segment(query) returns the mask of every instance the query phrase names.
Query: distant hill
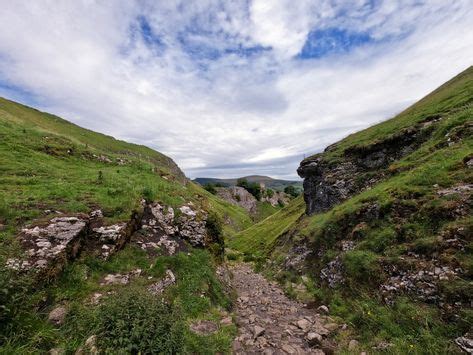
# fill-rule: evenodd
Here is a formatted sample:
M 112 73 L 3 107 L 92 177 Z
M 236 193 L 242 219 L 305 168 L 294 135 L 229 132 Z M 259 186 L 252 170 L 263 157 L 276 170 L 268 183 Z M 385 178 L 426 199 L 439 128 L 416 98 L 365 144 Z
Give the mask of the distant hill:
M 284 190 L 285 187 L 292 185 L 298 189 L 302 190 L 302 181 L 295 181 L 276 179 L 267 176 L 253 175 L 241 177 L 251 183 L 255 182 L 258 183 L 263 183 L 268 188 L 280 191 Z M 236 186 L 237 182 L 239 178 L 230 178 L 228 179 L 210 178 L 203 177 L 194 179 L 193 181 L 201 185 L 205 185 L 210 183 L 215 184 L 220 184 L 227 187 L 230 186 Z

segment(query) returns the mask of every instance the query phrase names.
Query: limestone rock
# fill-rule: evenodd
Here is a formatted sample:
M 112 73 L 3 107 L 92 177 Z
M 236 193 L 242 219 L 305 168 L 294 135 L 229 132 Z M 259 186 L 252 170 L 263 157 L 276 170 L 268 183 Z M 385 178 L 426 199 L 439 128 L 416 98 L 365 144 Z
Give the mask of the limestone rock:
M 48 316 L 48 320 L 53 324 L 57 326 L 61 325 L 64 323 L 67 313 L 67 308 L 64 306 L 58 306 L 51 311 Z
M 243 187 L 235 186 L 228 187 L 216 188 L 217 195 L 228 202 L 238 206 L 242 207 L 251 213 L 255 213 L 256 211 L 257 202 L 256 198 Z
M 183 238 L 189 241 L 190 244 L 195 247 L 206 247 L 206 237 L 207 233 L 206 226 L 206 222 L 207 215 L 202 211 L 200 218 L 194 210 L 189 206 L 181 206 L 180 210 L 182 214 L 178 219 L 179 231 L 179 235 Z
M 149 286 L 148 289 L 149 292 L 154 295 L 158 295 L 162 293 L 165 289 L 175 283 L 176 279 L 175 276 L 172 271 L 168 269 L 167 271 L 166 269 L 165 277 L 161 280 Z
M 207 335 L 215 333 L 218 329 L 218 325 L 215 323 L 211 321 L 207 320 L 200 320 L 190 325 L 190 330 L 195 333 L 201 335 Z
M 359 342 L 356 340 L 352 339 L 352 341 L 351 339 L 348 345 L 348 350 L 354 351 L 359 345 Z
M 308 330 L 310 328 L 311 324 L 307 319 L 299 319 L 295 324 L 297 327 L 304 331 Z
M 462 336 L 455 339 L 455 343 L 464 351 L 469 354 L 473 354 L 473 339 L 466 336 Z
M 76 216 L 62 216 L 56 217 L 45 223 L 32 227 L 23 229 L 19 236 L 20 243 L 27 252 L 27 260 L 19 262 L 12 260 L 7 262 L 7 266 L 14 268 L 27 270 L 32 269 L 36 271 L 40 271 L 44 269 L 51 269 L 52 274 L 59 271 L 64 265 L 67 260 L 75 258 L 77 255 L 87 228 L 87 220 Z
M 253 338 L 255 339 L 264 334 L 265 332 L 265 328 L 261 327 L 257 325 L 256 325 L 253 330 Z
M 130 281 L 131 279 L 135 277 L 139 277 L 141 275 L 142 271 L 141 269 L 135 269 L 125 274 L 115 273 L 117 274 L 109 274 L 105 276 L 103 280 L 100 284 L 101 286 L 108 285 L 127 285 Z
M 297 171 L 300 177 L 304 178 L 304 199 L 306 203 L 306 214 L 311 214 L 326 211 L 354 194 L 358 193 L 380 181 L 383 177 L 382 169 L 386 168 L 392 161 L 399 159 L 412 151 L 428 138 L 421 130 L 422 127 L 410 127 L 402 130 L 386 138 L 382 141 L 377 141 L 370 145 L 360 147 L 354 146 L 345 150 L 343 160 L 335 163 L 326 160 L 323 154 L 317 154 L 303 160 Z M 361 182 L 356 178 L 362 176 L 366 171 L 375 172 Z M 330 151 L 331 147 L 327 147 L 326 151 Z
M 116 243 L 119 239 L 123 237 L 126 227 L 126 223 L 120 223 L 115 225 L 107 226 L 103 226 L 98 228 L 94 228 L 93 230 L 96 234 L 100 242 L 107 243 Z
M 313 346 L 321 343 L 321 342 L 323 338 L 320 334 L 314 332 L 310 332 L 306 335 L 306 339 L 309 343 L 309 345 Z

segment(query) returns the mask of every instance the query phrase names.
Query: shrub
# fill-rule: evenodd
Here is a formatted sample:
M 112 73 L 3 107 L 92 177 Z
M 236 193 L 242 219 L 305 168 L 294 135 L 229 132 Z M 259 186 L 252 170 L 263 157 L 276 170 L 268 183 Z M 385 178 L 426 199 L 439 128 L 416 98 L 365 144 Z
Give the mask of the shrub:
M 227 260 L 232 261 L 238 260 L 239 258 L 239 254 L 230 252 L 227 252 L 226 254 Z
M 267 189 L 265 192 L 267 197 L 270 198 L 272 198 L 274 195 L 274 191 L 271 189 Z
M 223 258 L 225 245 L 224 246 L 223 230 L 223 226 L 221 220 L 216 213 L 210 213 L 207 219 L 206 224 L 206 228 L 210 238 L 210 244 L 212 253 L 219 258 Z
M 238 179 L 237 182 L 237 186 L 245 188 L 248 192 L 252 194 L 258 201 L 261 200 L 262 194 L 262 190 L 260 184 L 256 183 L 250 183 L 245 179 Z
M 122 290 L 120 293 L 108 298 L 99 308 L 97 318 L 99 322 L 97 335 L 98 347 L 106 353 L 144 353 L 149 354 L 168 353 L 181 353 L 183 345 L 184 327 L 180 312 L 176 307 L 172 307 L 147 292 L 132 288 Z
M 212 194 L 216 195 L 217 191 L 214 184 L 209 184 L 211 183 L 207 184 L 203 186 L 205 190 L 206 190 Z
M 300 192 L 292 185 L 291 185 L 284 187 L 284 192 L 287 194 L 292 195 L 290 196 L 295 197 L 299 196 Z

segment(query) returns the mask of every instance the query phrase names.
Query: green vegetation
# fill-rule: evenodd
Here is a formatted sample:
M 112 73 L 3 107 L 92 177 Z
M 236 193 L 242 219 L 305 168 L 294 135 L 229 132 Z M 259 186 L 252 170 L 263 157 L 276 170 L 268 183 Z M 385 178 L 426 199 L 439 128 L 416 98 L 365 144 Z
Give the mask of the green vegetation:
M 231 249 L 235 249 L 247 254 L 253 254 L 258 257 L 265 256 L 271 251 L 277 239 L 291 228 L 294 224 L 303 214 L 305 209 L 305 205 L 303 199 L 299 197 L 290 202 L 288 206 L 275 213 L 258 223 L 228 239 L 227 244 Z
M 239 178 L 222 179 L 216 178 L 197 178 L 192 181 L 204 186 L 208 184 L 213 184 L 217 186 L 224 187 L 237 186 L 238 180 L 244 179 L 250 183 L 264 184 L 266 189 L 272 189 L 276 191 L 283 191 L 285 187 L 290 186 L 294 186 L 297 190 L 302 191 L 302 181 L 295 181 L 276 179 L 266 176 L 252 175 Z
M 263 192 L 260 184 L 256 182 L 249 183 L 247 179 L 242 178 L 237 180 L 237 186 L 245 188 L 246 190 L 256 198 L 256 200 L 260 201 L 262 196 L 262 192 Z
M 280 269 L 292 246 L 301 244 L 312 249 L 317 256 L 306 262 L 307 272 L 317 280 L 309 289 L 316 302 L 329 305 L 332 313 L 351 326 L 358 336 L 363 349 L 369 349 L 382 341 L 392 343 L 388 353 L 448 353 L 456 350 L 451 340 L 467 332 L 473 320 L 467 294 L 471 293 L 472 264 L 471 239 L 473 228 L 468 193 L 439 193 L 444 189 L 473 183 L 473 170 L 466 163 L 473 158 L 473 68 L 470 68 L 394 118 L 347 137 L 320 155 L 334 166 L 343 161 L 350 149 L 368 150 L 370 146 L 390 139 L 403 129 L 423 124 L 422 133 L 428 137 L 422 145 L 384 169 L 382 181 L 324 212 L 310 216 L 302 216 L 304 206 L 300 197 L 279 212 L 235 236 L 228 244 L 234 250 L 259 258 L 270 258 L 274 261 L 266 272 L 291 286 L 291 282 L 297 282 L 297 276 L 290 271 Z M 459 267 L 465 271 L 454 279 L 439 284 L 440 290 L 449 302 L 460 302 L 464 305 L 457 311 L 444 309 L 440 311 L 437 306 L 402 296 L 394 297 L 392 305 L 386 305 L 379 292 L 379 285 L 387 279 L 386 264 L 399 269 L 415 270 L 422 260 L 438 259 L 441 265 L 447 265 L 452 269 Z M 319 280 L 320 270 L 338 256 L 345 282 L 332 290 L 323 280 Z M 445 240 L 456 236 L 465 247 L 453 248 L 446 246 Z M 341 240 L 353 242 L 354 250 L 341 252 Z
M 98 347 L 106 352 L 143 353 L 178 353 L 183 350 L 184 326 L 177 308 L 166 304 L 151 294 L 130 288 L 125 288 L 116 295 L 110 297 L 99 307 L 97 316 L 98 324 L 97 329 Z
M 230 233 L 235 229 L 242 229 L 250 224 L 251 220 L 243 209 L 229 204 L 209 194 L 197 185 L 189 182 L 185 183 L 185 177 L 171 159 L 149 148 L 120 141 L 104 135 L 81 128 L 55 116 L 0 98 L 0 222 L 6 226 L 0 233 L 0 239 L 13 235 L 19 226 L 33 219 L 43 216 L 45 210 L 68 212 L 88 212 L 98 207 L 102 209 L 106 218 L 111 221 L 128 219 L 132 211 L 138 207 L 141 198 L 158 201 L 176 207 L 190 201 L 213 209 L 225 220 L 232 220 L 224 232 Z
M 86 339 L 95 333 L 100 348 L 114 352 L 133 352 L 138 348 L 143 352 L 163 352 L 206 353 L 227 352 L 236 330 L 233 325 L 219 327 L 215 334 L 203 336 L 192 333 L 187 325 L 199 319 L 213 319 L 217 324 L 221 318 L 220 309 L 230 309 L 231 296 L 215 277 L 215 265 L 209 252 L 202 250 L 194 250 L 190 253 L 181 253 L 171 257 L 159 257 L 153 260 L 137 247 L 129 246 L 108 261 L 103 261 L 86 256 L 69 265 L 56 283 L 30 287 L 27 279 L 21 278 L 13 284 L 4 280 L 2 275 L 9 275 L 2 269 L 1 276 L 2 304 L 6 304 L 10 311 L 1 313 L 0 353 L 27 353 L 46 352 L 55 347 L 71 352 L 84 345 Z M 100 285 L 101 280 L 109 273 L 127 273 L 138 268 L 144 270 L 141 277 L 133 278 L 130 285 Z M 150 295 L 146 289 L 150 284 L 160 279 L 169 268 L 176 275 L 176 284 L 166 289 L 162 297 Z M 68 310 L 65 323 L 59 326 L 53 326 L 46 319 L 48 313 L 56 304 L 65 304 Z M 95 306 L 90 303 L 92 295 L 98 292 L 104 294 L 100 305 Z M 10 292 L 4 292 L 7 286 Z M 35 312 L 39 307 L 42 312 Z
M 291 185 L 286 187 L 285 186 L 284 191 L 285 193 L 293 197 L 296 197 L 300 195 L 301 193 L 302 192 L 295 187 Z
M 253 214 L 253 219 L 256 223 L 257 222 L 261 221 L 275 213 L 279 211 L 282 207 L 282 206 L 277 205 L 279 206 L 273 207 L 269 202 L 263 201 L 258 201 L 256 207 L 256 211 L 254 215 Z
M 98 346 L 112 353 L 137 352 L 189 353 L 208 353 L 227 352 L 235 333 L 235 326 L 220 326 L 215 334 L 202 336 L 189 331 L 190 323 L 200 319 L 210 319 L 219 324 L 222 310 L 230 308 L 231 296 L 215 276 L 215 264 L 222 255 L 223 239 L 252 224 L 252 220 L 245 210 L 224 201 L 186 179 L 171 159 L 146 147 L 127 143 L 81 128 L 59 118 L 0 98 L 0 353 L 46 353 L 53 348 L 63 349 L 68 353 L 74 353 L 92 335 L 97 335 Z M 14 273 L 4 268 L 7 258 L 22 254 L 14 237 L 24 225 L 36 219 L 48 218 L 48 210 L 68 213 L 89 212 L 98 208 L 102 210 L 107 222 L 127 221 L 143 199 L 177 207 L 190 202 L 209 213 L 207 226 L 213 243 L 208 250 L 194 250 L 168 257 L 151 257 L 139 248 L 129 245 L 106 261 L 91 256 L 85 251 L 81 257 L 68 265 L 57 280 L 46 281 L 34 279 L 32 275 Z M 151 296 L 147 290 L 149 285 L 160 280 L 169 268 L 176 276 L 176 283 L 167 289 L 161 297 Z M 132 279 L 129 285 L 100 285 L 106 274 L 117 273 L 126 274 L 138 268 L 143 270 L 142 276 Z M 65 305 L 68 311 L 64 324 L 56 326 L 47 321 L 48 314 L 56 305 Z M 101 305 L 90 304 L 94 293 L 102 294 Z

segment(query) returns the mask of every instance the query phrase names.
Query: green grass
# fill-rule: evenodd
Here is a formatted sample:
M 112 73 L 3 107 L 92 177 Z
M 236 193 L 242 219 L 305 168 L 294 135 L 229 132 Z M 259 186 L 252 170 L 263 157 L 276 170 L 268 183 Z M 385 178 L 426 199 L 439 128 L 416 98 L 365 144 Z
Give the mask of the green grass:
M 473 88 L 473 67 L 470 67 L 416 103 L 393 118 L 370 127 L 364 130 L 355 133 L 338 142 L 328 151 L 323 154 L 325 159 L 336 161 L 343 157 L 344 152 L 347 148 L 368 146 L 385 138 L 397 133 L 404 128 L 409 127 L 430 117 L 441 117 L 452 113 L 466 105 L 473 105 L 473 100 L 472 96 Z
M 314 286 L 309 288 L 316 302 L 330 305 L 333 314 L 351 325 L 363 349 L 369 349 L 381 341 L 388 341 L 394 344 L 387 353 L 399 354 L 412 353 L 444 353 L 456 351 L 451 339 L 464 334 L 471 323 L 471 313 L 464 305 L 459 320 L 446 321 L 437 307 L 402 297 L 396 300 L 393 306 L 384 305 L 379 295 L 379 285 L 386 277 L 383 264 L 402 265 L 406 262 L 408 250 L 419 253 L 429 260 L 434 256 L 444 264 L 461 268 L 466 271 L 456 279 L 441 285 L 441 291 L 448 299 L 468 303 L 468 296 L 471 292 L 473 258 L 471 248 L 472 217 L 468 205 L 460 195 L 440 196 L 436 191 L 458 184 L 473 184 L 473 169 L 467 167 L 465 161 L 473 157 L 472 119 L 473 115 L 473 66 L 394 118 L 349 136 L 319 155 L 334 165 L 344 160 L 347 149 L 369 147 L 429 118 L 442 118 L 429 127 L 429 138 L 416 150 L 385 168 L 385 180 L 337 205 L 328 211 L 310 216 L 303 215 L 304 205 L 300 198 L 277 213 L 235 236 L 228 244 L 231 248 L 252 256 L 272 259 L 273 263 L 265 272 L 284 283 L 297 282 L 298 276 L 292 271 L 283 269 L 285 257 L 293 244 L 303 243 L 314 250 L 315 256 L 306 263 L 306 272 L 316 280 Z M 319 281 L 320 270 L 339 255 L 346 282 L 334 290 Z M 463 230 L 467 245 L 465 249 L 450 250 L 441 247 L 442 235 L 456 229 Z M 351 240 L 355 242 L 355 249 L 341 255 L 340 240 Z M 366 211 L 374 208 L 377 213 L 369 215 Z
M 268 202 L 264 202 L 258 201 L 257 203 L 257 207 L 255 215 L 253 217 L 254 222 L 258 222 L 265 219 L 275 213 L 279 211 L 282 207 L 278 206 L 274 207 Z
M 289 229 L 303 214 L 305 209 L 305 205 L 301 196 L 292 201 L 289 205 L 268 217 L 262 221 L 239 233 L 234 236 L 227 241 L 227 245 L 232 249 L 248 254 L 253 254 L 257 256 L 264 256 L 271 251 L 272 247 L 279 237 Z
M 188 253 L 180 253 L 175 256 L 151 259 L 139 248 L 129 245 L 121 252 L 115 255 L 108 261 L 102 261 L 86 256 L 69 265 L 56 283 L 52 284 L 14 290 L 16 297 L 13 302 L 15 323 L 7 323 L 9 328 L 2 329 L 0 336 L 0 353 L 43 353 L 54 347 L 58 347 L 73 353 L 90 336 L 97 333 L 101 346 L 117 350 L 126 344 L 143 347 L 152 346 L 157 349 L 151 337 L 148 345 L 136 339 L 147 337 L 170 335 L 166 329 L 176 329 L 175 334 L 180 344 L 172 343 L 168 346 L 178 346 L 186 353 L 206 353 L 227 352 L 236 333 L 236 329 L 233 325 L 220 327 L 216 333 L 206 336 L 195 335 L 187 327 L 193 322 L 200 319 L 210 319 L 218 324 L 222 316 L 220 310 L 230 309 L 232 296 L 217 279 L 215 275 L 215 267 L 212 257 L 208 251 L 195 249 Z M 161 278 L 167 269 L 171 269 L 176 277 L 176 284 L 166 290 L 163 297 L 171 308 L 163 313 L 160 297 L 148 296 L 147 286 Z M 118 285 L 100 286 L 100 282 L 108 273 L 125 273 L 140 267 L 144 271 L 141 277 L 132 279 L 130 285 L 124 286 Z M 69 309 L 65 324 L 56 328 L 47 321 L 47 314 L 56 304 L 66 304 Z M 97 291 L 103 294 L 104 307 L 89 305 L 90 296 Z M 139 336 L 140 327 L 135 327 L 131 331 L 127 322 L 146 325 L 143 336 Z M 112 334 L 120 333 L 123 340 L 119 342 L 114 342 L 107 338 Z M 167 317 L 167 313 L 174 313 L 172 318 Z M 156 323 L 160 316 L 163 322 Z M 4 284 L 0 279 L 0 290 Z M 107 323 L 118 323 L 112 327 Z M 40 308 L 40 312 L 32 310 Z
M 47 218 L 45 210 L 60 211 L 66 213 L 89 212 L 100 207 L 107 222 L 126 221 L 139 206 L 141 198 L 177 207 L 189 202 L 224 221 L 223 234 L 228 237 L 252 224 L 252 220 L 245 210 L 224 201 L 187 180 L 171 159 L 146 147 L 128 143 L 78 127 L 58 117 L 0 98 L 0 298 L 1 305 L 0 353 L 45 353 L 55 346 L 73 354 L 91 334 L 108 334 L 118 342 L 99 341 L 102 347 L 118 350 L 128 346 L 153 347 L 157 350 L 156 343 L 174 324 L 164 320 L 165 314 L 174 312 L 184 326 L 182 334 L 176 331 L 182 351 L 189 353 L 226 353 L 235 334 L 235 326 L 220 327 L 216 334 L 204 337 L 191 333 L 187 327 L 190 321 L 212 317 L 218 322 L 220 309 L 228 309 L 231 303 L 230 296 L 216 278 L 214 260 L 209 251 L 197 250 L 171 257 L 150 258 L 139 248 L 128 246 L 106 261 L 84 254 L 73 263 L 68 264 L 59 278 L 51 283 L 33 284 L 29 276 L 10 275 L 4 268 L 6 258 L 22 253 L 14 238 L 22 226 L 38 218 Z M 168 289 L 164 296 L 171 308 L 168 313 L 148 297 L 146 287 L 160 278 L 168 267 L 178 276 L 176 285 Z M 125 273 L 137 268 L 143 269 L 143 276 L 132 281 L 130 287 L 112 286 L 100 286 L 100 281 L 109 273 Z M 116 297 L 105 311 L 118 326 L 107 329 L 100 307 L 94 307 L 87 303 L 94 292 L 112 292 L 111 298 Z M 65 325 L 56 328 L 47 321 L 47 314 L 55 304 L 67 304 L 69 311 Z M 148 321 L 148 334 L 129 334 L 129 327 L 122 324 L 128 316 L 137 324 Z M 126 300 L 128 305 L 122 309 L 113 305 Z M 134 314 L 126 314 L 126 308 L 135 309 Z M 127 297 L 128 292 L 136 292 L 136 296 Z M 168 346 L 176 351 L 175 341 Z M 101 155 L 112 162 L 100 161 Z
M 19 226 L 44 215 L 44 210 L 68 212 L 87 212 L 100 207 L 108 221 L 127 220 L 138 205 L 141 198 L 158 201 L 176 207 L 190 201 L 215 212 L 226 221 L 226 235 L 251 225 L 251 219 L 243 209 L 225 202 L 190 182 L 185 183 L 184 176 L 171 159 L 146 147 L 128 143 L 81 128 L 57 117 L 0 98 L 0 223 L 6 225 L 5 230 L 0 233 L 0 240 L 15 233 Z M 112 163 L 103 162 L 97 159 L 101 156 L 111 159 Z M 122 159 L 127 163 L 120 165 L 116 159 Z

